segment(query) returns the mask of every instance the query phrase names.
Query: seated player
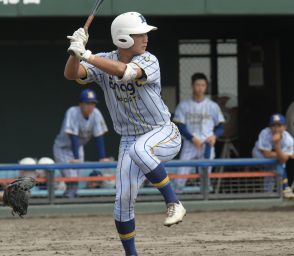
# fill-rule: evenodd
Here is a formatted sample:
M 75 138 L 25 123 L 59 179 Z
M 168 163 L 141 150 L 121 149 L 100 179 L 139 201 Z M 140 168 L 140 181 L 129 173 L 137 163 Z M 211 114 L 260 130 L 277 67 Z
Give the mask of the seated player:
M 215 156 L 214 146 L 217 138 L 223 134 L 224 130 L 224 118 L 219 106 L 205 96 L 208 85 L 207 77 L 202 73 L 195 73 L 191 78 L 192 92 L 192 96 L 187 99 L 180 102 L 175 111 L 174 121 L 178 126 L 183 138 L 183 146 L 180 155 L 180 160 L 205 159 L 213 159 Z M 187 179 L 176 179 L 175 184 L 177 193 L 182 193 Z M 193 168 L 191 167 L 182 167 L 178 169 L 178 174 L 190 174 Z M 211 168 L 209 168 L 209 172 L 211 172 Z
M 96 95 L 94 91 L 88 89 L 81 91 L 79 106 L 70 107 L 67 111 L 60 132 L 55 140 L 53 148 L 54 158 L 57 163 L 79 163 L 84 161 L 84 147 L 93 136 L 94 138 L 97 149 L 97 158 L 99 161 L 103 161 L 107 160 L 105 152 L 104 139 L 104 135 L 108 130 L 101 112 L 95 107 L 97 102 Z M 78 182 L 66 182 L 66 189 L 64 193 L 64 197 L 73 198 L 77 196 Z M 61 171 L 61 172 L 64 177 L 78 177 L 79 173 L 78 169 L 69 169 Z
M 285 170 L 285 164 L 288 160 L 293 154 L 294 141 L 292 137 L 286 130 L 286 121 L 284 116 L 280 114 L 273 114 L 270 118 L 269 126 L 261 131 L 252 152 L 253 157 L 258 158 L 266 158 L 277 159 L 282 165 L 281 175 L 283 179 L 283 194 L 285 198 L 293 199 L 294 195 L 291 189 L 288 184 L 287 174 Z M 272 183 L 270 179 L 265 179 L 266 184 L 265 190 L 269 191 L 271 188 L 267 189 Z

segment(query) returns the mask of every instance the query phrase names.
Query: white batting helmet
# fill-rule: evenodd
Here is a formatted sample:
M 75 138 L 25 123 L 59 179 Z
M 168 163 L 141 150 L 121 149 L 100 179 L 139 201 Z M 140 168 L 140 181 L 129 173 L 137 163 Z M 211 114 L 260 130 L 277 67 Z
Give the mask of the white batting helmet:
M 48 157 L 43 157 L 39 159 L 38 164 L 54 164 L 54 160 Z
M 30 157 L 28 157 L 21 159 L 19 162 L 19 164 L 24 165 L 32 165 L 36 164 L 36 160 Z
M 117 47 L 125 49 L 129 48 L 133 46 L 134 42 L 133 38 L 129 35 L 134 34 L 143 34 L 151 31 L 152 30 L 157 30 L 157 27 L 151 26 L 147 24 L 146 20 L 143 15 L 137 12 L 128 12 L 120 15 L 115 18 L 112 23 L 111 28 L 111 33 L 113 42 Z

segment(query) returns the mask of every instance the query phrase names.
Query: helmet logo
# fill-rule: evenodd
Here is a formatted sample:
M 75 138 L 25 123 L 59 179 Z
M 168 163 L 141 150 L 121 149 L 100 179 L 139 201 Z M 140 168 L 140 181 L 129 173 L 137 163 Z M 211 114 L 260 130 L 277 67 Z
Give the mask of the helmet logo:
M 138 18 L 141 18 L 142 23 L 147 23 L 147 22 L 144 16 L 142 14 L 138 16 L 140 17 Z

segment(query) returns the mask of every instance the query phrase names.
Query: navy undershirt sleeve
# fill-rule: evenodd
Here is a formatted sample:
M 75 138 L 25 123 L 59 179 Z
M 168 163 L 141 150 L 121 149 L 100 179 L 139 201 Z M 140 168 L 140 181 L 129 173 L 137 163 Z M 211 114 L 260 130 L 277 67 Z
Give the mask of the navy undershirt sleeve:
M 101 136 L 95 137 L 95 142 L 97 150 L 98 159 L 106 158 L 105 157 L 106 155 L 105 150 L 104 137 L 102 134 Z
M 79 146 L 80 148 L 79 137 L 76 135 L 69 134 L 71 135 L 69 135 L 71 142 L 71 147 L 74 157 L 74 159 L 79 159 Z
M 224 134 L 224 124 L 222 123 L 218 124 L 220 125 L 215 126 L 214 131 L 215 136 L 218 138 Z
M 188 130 L 185 124 L 180 123 L 176 124 L 178 125 L 179 130 L 183 137 L 184 136 L 187 140 L 191 141 L 193 137 L 193 136 Z

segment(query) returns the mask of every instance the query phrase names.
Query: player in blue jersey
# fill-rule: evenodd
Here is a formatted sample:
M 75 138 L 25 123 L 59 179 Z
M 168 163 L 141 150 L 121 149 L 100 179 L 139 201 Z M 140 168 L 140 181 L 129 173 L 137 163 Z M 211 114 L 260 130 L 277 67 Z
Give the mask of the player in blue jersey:
M 134 206 L 139 188 L 146 178 L 160 191 L 164 198 L 167 206 L 167 216 L 163 225 L 170 226 L 181 222 L 186 212 L 172 188 L 163 163 L 175 157 L 181 148 L 181 137 L 176 125 L 170 121 L 170 114 L 160 95 L 161 90 L 160 69 L 157 58 L 146 50 L 148 39 L 147 33 L 158 28 L 148 25 L 142 14 L 135 12 L 129 12 L 120 15 L 113 20 L 111 27 L 111 33 L 114 45 L 118 47 L 116 51 L 94 54 L 84 48 L 88 40 L 88 35 L 82 28 L 76 31 L 69 38 L 71 42 L 69 49 L 75 53 L 75 57 L 70 56 L 65 66 L 65 77 L 70 80 L 78 79 L 82 83 L 96 82 L 103 90 L 106 103 L 112 119 L 115 131 L 121 135 L 116 181 L 116 197 L 114 213 L 116 227 L 122 242 L 126 255 L 137 255 L 135 244 L 135 223 Z
M 294 195 L 290 187 L 289 187 L 287 174 L 285 168 L 285 164 L 294 153 L 294 141 L 292 137 L 286 130 L 286 120 L 284 116 L 278 113 L 277 114 L 273 114 L 270 118 L 269 126 L 261 131 L 253 149 L 252 153 L 253 157 L 258 158 L 266 158 L 277 159 L 281 163 L 280 170 L 280 174 L 283 179 L 283 192 L 284 198 L 294 199 Z M 265 191 L 272 191 L 271 184 L 273 183 L 271 178 L 265 178 Z
M 97 102 L 96 95 L 94 91 L 87 89 L 81 92 L 79 106 L 74 106 L 69 108 L 66 113 L 60 132 L 55 140 L 53 148 L 54 158 L 57 163 L 78 163 L 84 161 L 84 145 L 86 145 L 91 138 L 94 138 L 97 149 L 97 159 L 104 162 L 106 159 L 104 144 L 104 135 L 108 130 L 102 114 L 95 106 Z M 66 189 L 64 195 L 65 197 L 72 198 L 77 196 L 78 182 L 66 182 Z M 61 171 L 64 177 L 77 177 L 80 172 L 76 169 L 69 169 Z
M 218 105 L 210 99 L 206 97 L 206 93 L 208 85 L 207 77 L 202 73 L 196 73 L 191 77 L 192 92 L 192 96 L 180 102 L 175 111 L 174 122 L 176 122 L 184 139 L 183 145 L 180 156 L 180 160 L 207 159 L 213 159 L 215 156 L 214 146 L 217 138 L 223 134 L 224 130 L 224 117 Z M 182 193 L 187 179 L 179 179 L 175 181 L 177 193 Z M 177 173 L 182 175 L 189 174 L 193 168 L 189 167 L 180 167 Z M 209 172 L 212 170 L 209 167 Z

